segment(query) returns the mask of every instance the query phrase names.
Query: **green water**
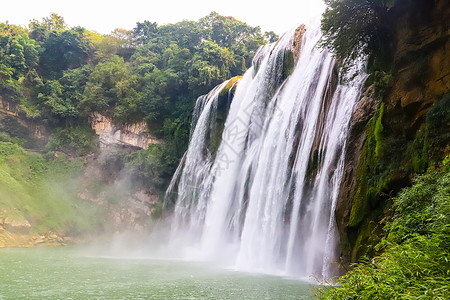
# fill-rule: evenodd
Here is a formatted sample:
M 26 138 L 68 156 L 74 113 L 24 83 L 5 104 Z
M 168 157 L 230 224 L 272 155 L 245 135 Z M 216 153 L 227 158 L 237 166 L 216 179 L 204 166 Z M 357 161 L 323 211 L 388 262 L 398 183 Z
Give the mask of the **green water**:
M 59 247 L 57 248 L 0 249 L 0 299 L 240 299 L 310 299 L 314 292 L 312 286 L 301 281 L 285 279 L 278 277 L 248 274 L 212 267 L 206 264 L 175 261 L 144 259 L 126 259 L 85 256 L 75 249 Z

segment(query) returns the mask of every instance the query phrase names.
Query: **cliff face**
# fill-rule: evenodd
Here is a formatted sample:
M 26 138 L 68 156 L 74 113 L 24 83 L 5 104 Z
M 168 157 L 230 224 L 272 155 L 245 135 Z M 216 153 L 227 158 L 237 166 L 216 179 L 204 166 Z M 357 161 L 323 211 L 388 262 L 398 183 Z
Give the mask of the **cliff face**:
M 145 122 L 141 122 L 132 124 L 126 124 L 122 125 L 114 124 L 111 119 L 104 116 L 98 113 L 94 113 L 90 119 L 91 126 L 99 137 L 100 147 L 103 148 L 113 145 L 129 146 L 143 149 L 147 149 L 149 144 L 158 143 L 157 139 L 149 134 L 147 126 Z
M 127 170 L 120 164 L 120 154 L 116 153 L 109 153 L 101 150 L 99 155 L 88 160 L 83 173 L 83 177 L 80 181 L 81 190 L 78 195 L 79 198 L 95 203 L 106 215 L 107 223 L 110 227 L 106 229 L 106 233 L 127 231 L 136 232 L 145 232 L 151 224 L 152 216 L 158 201 L 159 193 L 156 189 L 146 188 L 134 188 Z M 125 149 L 127 153 L 131 153 L 129 149 Z
M 435 0 L 433 1 L 419 1 L 415 7 L 411 8 L 411 4 L 401 2 L 395 13 L 399 18 L 397 22 L 394 61 L 394 80 L 392 88 L 387 97 L 388 110 L 395 110 L 396 107 L 409 113 L 413 125 L 419 126 L 422 122 L 421 118 L 431 105 L 442 97 L 442 95 L 449 92 L 450 78 L 450 42 L 449 38 L 450 32 L 450 6 L 447 0 Z
M 344 264 L 357 261 L 363 255 L 373 255 L 375 251 L 373 246 L 379 241 L 383 233 L 383 218 L 389 215 L 390 197 L 395 195 L 401 188 L 409 185 L 412 174 L 424 172 L 426 168 L 438 162 L 450 153 L 448 129 L 450 125 L 445 117 L 449 114 L 448 97 L 450 82 L 450 4 L 444 0 L 426 1 L 400 1 L 391 11 L 391 18 L 395 18 L 392 72 L 383 78 L 387 86 L 384 95 L 376 95 L 374 84 L 367 88 L 352 117 L 345 169 L 336 211 L 336 217 L 341 243 L 341 257 Z M 439 121 L 429 121 L 442 115 Z
M 27 119 L 20 114 L 18 105 L 4 100 L 0 97 L 0 142 L 19 141 L 26 150 L 19 147 L 7 146 L 13 149 L 9 151 L 3 150 L 0 159 L 2 175 L 0 179 L 0 247 L 31 247 L 45 245 L 60 245 L 90 239 L 96 234 L 126 231 L 141 232 L 147 230 L 158 201 L 160 191 L 150 187 L 144 188 L 134 188 L 129 172 L 124 165 L 124 157 L 140 149 L 147 149 L 148 145 L 160 142 L 148 133 L 147 125 L 143 122 L 134 124 L 118 125 L 100 114 L 94 114 L 90 121 L 99 138 L 100 146 L 98 151 L 81 156 L 68 154 L 59 151 L 55 151 L 55 161 L 62 162 L 77 161 L 83 166 L 74 163 L 78 172 L 60 175 L 56 178 L 38 177 L 39 181 L 31 183 L 30 175 L 35 167 L 45 169 L 56 163 L 45 160 L 40 153 L 46 153 L 46 146 L 52 135 L 52 128 L 44 126 L 43 122 Z M 53 209 L 62 209 L 61 218 L 67 219 L 60 222 Z M 93 224 L 90 232 L 86 231 L 84 222 L 89 225 L 91 219 Z M 96 212 L 96 221 L 85 214 Z M 81 205 L 86 212 L 77 212 Z M 60 189 L 67 192 L 59 194 Z
M 155 188 L 134 188 L 129 172 L 124 165 L 124 157 L 140 149 L 148 149 L 149 145 L 159 143 L 157 139 L 149 134 L 147 124 L 143 122 L 128 124 L 116 124 L 109 118 L 98 113 L 93 113 L 89 121 L 99 138 L 100 148 L 99 152 L 87 161 L 84 172 L 84 179 L 81 183 L 85 190 L 79 194 L 80 198 L 94 202 L 107 212 L 109 220 L 118 232 L 128 230 L 140 232 L 146 230 L 152 218 L 152 214 L 158 201 L 159 193 Z M 91 193 L 93 182 L 96 187 L 97 193 Z
M 47 141 L 48 136 L 45 127 L 41 124 L 19 117 L 18 109 L 17 104 L 4 100 L 0 94 L 0 131 L 3 131 L 7 132 L 13 136 L 27 139 L 32 141 L 33 146 L 43 146 Z

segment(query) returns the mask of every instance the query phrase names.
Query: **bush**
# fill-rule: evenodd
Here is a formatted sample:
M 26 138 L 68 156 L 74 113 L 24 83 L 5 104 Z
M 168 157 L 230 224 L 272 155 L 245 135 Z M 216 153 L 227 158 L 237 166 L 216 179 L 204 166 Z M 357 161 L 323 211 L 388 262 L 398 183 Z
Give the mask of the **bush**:
M 397 198 L 393 199 L 394 203 L 394 217 L 385 227 L 388 235 L 377 247 L 385 249 L 384 253 L 370 260 L 366 259 L 352 270 L 337 280 L 338 286 L 319 289 L 317 296 L 327 299 L 447 299 L 450 282 L 450 231 L 450 173 L 448 168 L 443 171 L 430 171 L 416 178 L 415 183 L 412 187 L 403 189 Z
M 125 159 L 125 168 L 130 175 L 133 183 L 138 187 L 155 187 L 161 190 L 165 188 L 165 184 L 173 173 L 171 166 L 167 163 L 167 154 L 163 145 L 149 145 L 148 150 L 142 150 L 129 154 Z
M 339 279 L 340 287 L 333 287 L 327 290 L 323 289 L 317 295 L 324 299 L 397 299 L 446 299 L 447 292 L 450 287 L 450 281 L 448 271 L 450 267 L 448 259 L 449 251 L 443 248 L 441 240 L 436 237 L 428 238 L 421 236 L 402 245 L 394 245 L 387 249 L 382 255 L 371 260 L 367 260 L 356 267 L 350 272 Z
M 85 126 L 79 126 L 64 128 L 56 128 L 53 132 L 49 139 L 49 141 L 45 148 L 48 151 L 60 151 L 70 155 L 81 156 L 88 154 L 97 150 L 96 138 L 95 131 L 87 125 Z

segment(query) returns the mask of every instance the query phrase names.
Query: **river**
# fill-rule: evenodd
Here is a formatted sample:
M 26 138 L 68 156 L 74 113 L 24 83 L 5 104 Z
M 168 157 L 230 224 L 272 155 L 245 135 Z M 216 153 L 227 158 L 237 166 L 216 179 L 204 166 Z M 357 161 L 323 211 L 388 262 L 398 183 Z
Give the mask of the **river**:
M 224 268 L 215 267 L 207 263 L 143 258 L 131 258 L 91 255 L 83 249 L 71 247 L 43 247 L 41 248 L 10 248 L 0 249 L 0 299 L 260 299 L 309 299 L 314 292 L 313 285 L 299 280 L 266 275 L 243 273 Z

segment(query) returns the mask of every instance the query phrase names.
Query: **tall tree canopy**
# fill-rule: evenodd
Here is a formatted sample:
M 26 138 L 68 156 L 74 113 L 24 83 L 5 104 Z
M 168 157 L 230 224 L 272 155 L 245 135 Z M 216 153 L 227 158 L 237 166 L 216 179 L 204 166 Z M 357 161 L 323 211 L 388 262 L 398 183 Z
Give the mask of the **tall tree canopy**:
M 148 21 L 139 22 L 133 30 L 116 29 L 111 34 L 103 35 L 79 27 L 69 28 L 62 17 L 54 13 L 40 20 L 32 20 L 28 28 L 0 23 L 0 94 L 4 100 L 17 104 L 18 112 L 25 117 L 39 120 L 50 126 L 63 128 L 67 134 L 71 129 L 86 124 L 88 118 L 94 111 L 113 118 L 116 122 L 129 123 L 143 120 L 147 122 L 152 133 L 165 140 L 164 147 L 159 153 L 174 164 L 184 151 L 188 141 L 191 114 L 196 98 L 230 77 L 243 74 L 250 65 L 254 54 L 260 46 L 277 38 L 273 32 L 263 33 L 259 27 L 252 27 L 231 17 L 226 17 L 214 12 L 197 21 L 186 21 L 160 26 L 156 23 Z
M 388 13 L 397 0 L 325 0 L 327 7 L 322 19 L 321 27 L 323 34 L 323 45 L 334 53 L 338 58 L 342 59 L 347 63 L 354 61 L 357 57 L 361 57 L 375 53 L 381 55 L 386 55 L 391 37 L 391 25 L 388 17 Z

